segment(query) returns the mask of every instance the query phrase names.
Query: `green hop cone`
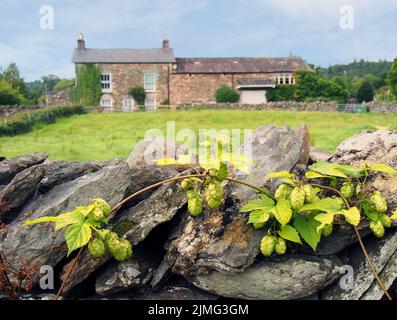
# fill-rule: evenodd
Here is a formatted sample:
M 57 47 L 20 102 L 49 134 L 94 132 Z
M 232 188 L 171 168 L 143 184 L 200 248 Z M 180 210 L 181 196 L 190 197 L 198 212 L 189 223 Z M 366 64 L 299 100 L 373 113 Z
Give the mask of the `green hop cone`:
M 271 256 L 271 255 L 275 249 L 276 239 L 274 236 L 270 235 L 266 235 L 262 238 L 261 243 L 261 251 L 264 256 Z
M 184 179 L 181 183 L 181 188 L 186 191 L 191 190 L 193 187 L 193 181 L 190 179 Z
M 379 219 L 384 227 L 386 228 L 390 228 L 392 223 L 392 221 L 390 217 L 388 215 L 384 214 L 380 214 Z
M 353 196 L 354 192 L 354 185 L 349 182 L 344 182 L 340 190 L 343 195 L 345 198 L 349 199 Z
M 384 227 L 381 221 L 379 220 L 375 221 L 371 221 L 370 224 L 370 228 L 376 237 L 380 238 L 384 236 L 385 231 Z
M 89 242 L 88 247 L 88 248 L 90 252 L 93 257 L 100 257 L 104 255 L 106 251 L 105 243 L 99 238 L 94 238 Z
M 202 212 L 203 202 L 202 198 L 200 194 L 197 190 L 189 190 L 187 191 L 188 205 L 188 210 L 190 214 L 191 215 L 195 217 L 199 216 Z
M 95 207 L 88 215 L 88 217 L 92 219 L 97 222 L 102 221 L 106 219 L 106 217 L 102 210 L 97 207 Z
M 105 200 L 98 198 L 91 200 L 93 204 L 103 212 L 103 214 L 105 217 L 106 218 L 110 215 L 111 211 L 111 207 L 110 206 Z
M 222 202 L 223 193 L 223 189 L 221 185 L 218 181 L 214 181 L 210 183 L 209 183 L 206 189 L 205 190 L 205 198 L 210 208 L 216 209 L 220 207 Z
M 253 223 L 254 228 L 258 230 L 258 229 L 262 229 L 266 224 L 267 223 L 263 223 L 255 222 L 257 223 Z
M 292 208 L 296 210 L 298 210 L 302 208 L 304 204 L 306 196 L 304 189 L 298 188 L 297 187 L 293 189 L 290 196 L 291 204 Z
M 286 253 L 287 248 L 286 241 L 282 238 L 278 238 L 275 244 L 275 251 L 278 255 L 282 255 Z
M 316 194 L 315 190 L 314 189 L 311 185 L 307 184 L 302 187 L 304 188 L 302 188 L 305 193 L 305 200 L 307 203 L 311 203 L 315 200 Z
M 124 261 L 128 259 L 132 256 L 132 246 L 130 242 L 128 240 L 124 239 L 120 239 L 119 241 L 119 245 L 118 247 L 113 253 L 114 258 L 118 261 Z
M 290 195 L 291 191 L 291 190 L 287 185 L 283 184 L 282 184 L 276 189 L 275 194 L 275 198 L 276 200 L 285 199 Z
M 376 192 L 375 191 L 371 197 L 371 200 L 375 206 L 376 210 L 381 213 L 383 213 L 387 211 L 387 203 L 385 199 L 380 193 L 381 192 L 377 191 Z
M 326 224 L 322 230 L 322 236 L 327 237 L 332 234 L 333 230 L 333 224 Z

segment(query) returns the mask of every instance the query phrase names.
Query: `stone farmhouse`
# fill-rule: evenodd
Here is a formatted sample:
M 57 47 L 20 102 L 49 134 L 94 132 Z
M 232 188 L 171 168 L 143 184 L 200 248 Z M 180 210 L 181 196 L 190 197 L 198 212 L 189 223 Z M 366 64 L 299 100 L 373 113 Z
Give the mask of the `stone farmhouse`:
M 311 68 L 301 59 L 293 56 L 282 58 L 249 57 L 207 58 L 179 58 L 175 56 L 168 39 L 163 40 L 161 48 L 145 49 L 96 49 L 86 48 L 84 39 L 81 33 L 72 60 L 76 68 L 84 64 L 93 63 L 101 66 L 102 73 L 101 84 L 103 96 L 100 101 L 101 107 L 106 111 L 118 110 L 131 111 L 138 108 L 133 98 L 128 95 L 129 88 L 140 86 L 145 89 L 147 97 L 145 103 L 146 109 L 155 109 L 161 104 L 176 105 L 186 105 L 198 103 L 210 103 L 215 102 L 215 91 L 222 85 L 227 85 L 238 91 L 240 95 L 240 103 L 257 104 L 266 102 L 266 91 L 271 89 L 280 84 L 291 85 L 295 84 L 294 72 L 299 69 L 307 69 Z

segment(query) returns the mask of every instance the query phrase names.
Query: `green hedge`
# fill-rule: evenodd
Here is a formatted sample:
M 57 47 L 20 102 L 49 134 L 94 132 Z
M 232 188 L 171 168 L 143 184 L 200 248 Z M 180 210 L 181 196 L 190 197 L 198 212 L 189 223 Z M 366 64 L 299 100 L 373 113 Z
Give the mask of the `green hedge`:
M 83 106 L 60 106 L 58 107 L 51 107 L 36 111 L 28 113 L 24 113 L 20 118 L 13 120 L 9 121 L 3 120 L 0 124 L 0 136 L 11 136 L 21 134 L 28 132 L 32 130 L 33 126 L 41 124 L 48 124 L 56 122 L 58 119 L 67 117 L 78 114 L 83 114 L 87 112 Z

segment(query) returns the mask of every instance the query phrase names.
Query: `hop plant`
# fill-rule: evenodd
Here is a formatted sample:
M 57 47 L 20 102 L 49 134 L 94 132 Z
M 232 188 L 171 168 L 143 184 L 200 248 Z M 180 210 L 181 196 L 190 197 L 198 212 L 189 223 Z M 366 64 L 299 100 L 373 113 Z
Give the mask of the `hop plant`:
M 274 196 L 276 200 L 284 199 L 288 198 L 288 197 L 291 193 L 291 189 L 286 185 L 285 184 L 281 184 L 276 190 Z
M 221 182 L 225 180 L 227 176 L 228 172 L 227 164 L 225 162 L 221 162 L 220 165 L 219 170 L 217 170 L 216 175 L 217 180 Z
M 106 251 L 105 243 L 99 238 L 94 238 L 89 242 L 88 247 L 88 248 L 92 256 L 96 257 L 100 257 L 104 255 Z
M 205 198 L 210 208 L 212 208 L 216 209 L 220 207 L 222 201 L 223 193 L 223 189 L 221 185 L 218 181 L 214 181 L 210 183 L 209 183 L 206 189 L 205 190 Z
M 370 224 L 370 228 L 376 237 L 380 238 L 384 236 L 385 230 L 383 225 L 381 221 L 379 220 L 375 220 L 377 221 L 371 221 Z
M 292 208 L 298 210 L 302 208 L 304 204 L 306 196 L 305 192 L 303 189 L 295 187 L 292 191 L 290 196 L 291 204 Z
M 340 190 L 343 195 L 345 198 L 349 199 L 353 196 L 354 192 L 354 185 L 349 182 L 344 182 Z
M 264 256 L 271 256 L 275 249 L 276 239 L 274 236 L 270 235 L 266 235 L 262 238 L 261 243 L 261 251 Z
M 335 197 L 334 199 L 337 201 L 340 206 L 340 208 L 344 208 L 346 207 L 345 203 L 341 197 Z
M 379 219 L 384 227 L 386 228 L 390 228 L 392 223 L 392 221 L 390 217 L 388 215 L 384 214 L 380 214 Z
M 190 179 L 184 179 L 181 183 L 181 187 L 182 189 L 187 191 L 192 189 L 193 187 L 193 181 Z
M 315 200 L 316 196 L 316 193 L 314 189 L 311 185 L 307 184 L 302 187 L 304 188 L 302 188 L 305 193 L 305 200 L 307 203 L 311 203 Z
M 203 203 L 201 194 L 196 190 L 192 189 L 194 190 L 188 190 L 187 192 L 188 206 L 188 210 L 190 214 L 191 215 L 196 217 L 200 215 L 202 213 L 202 209 Z
M 375 191 L 371 197 L 371 200 L 375 207 L 378 212 L 383 213 L 387 211 L 387 203 L 385 199 L 381 194 L 379 191 Z
M 322 236 L 327 237 L 332 234 L 333 230 L 333 224 L 326 224 L 322 230 Z
M 278 255 L 282 255 L 286 253 L 287 248 L 286 241 L 282 238 L 278 238 L 275 244 L 275 251 Z

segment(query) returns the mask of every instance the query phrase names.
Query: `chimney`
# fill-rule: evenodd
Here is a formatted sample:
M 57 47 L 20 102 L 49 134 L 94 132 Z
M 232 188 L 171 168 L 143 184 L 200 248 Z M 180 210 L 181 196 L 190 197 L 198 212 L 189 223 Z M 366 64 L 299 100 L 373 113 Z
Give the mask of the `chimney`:
M 77 41 L 77 49 L 82 51 L 85 50 L 85 43 L 84 38 L 82 33 L 80 33 L 79 38 Z
M 167 38 L 164 38 L 162 42 L 162 47 L 163 49 L 167 49 L 170 48 L 169 41 Z

